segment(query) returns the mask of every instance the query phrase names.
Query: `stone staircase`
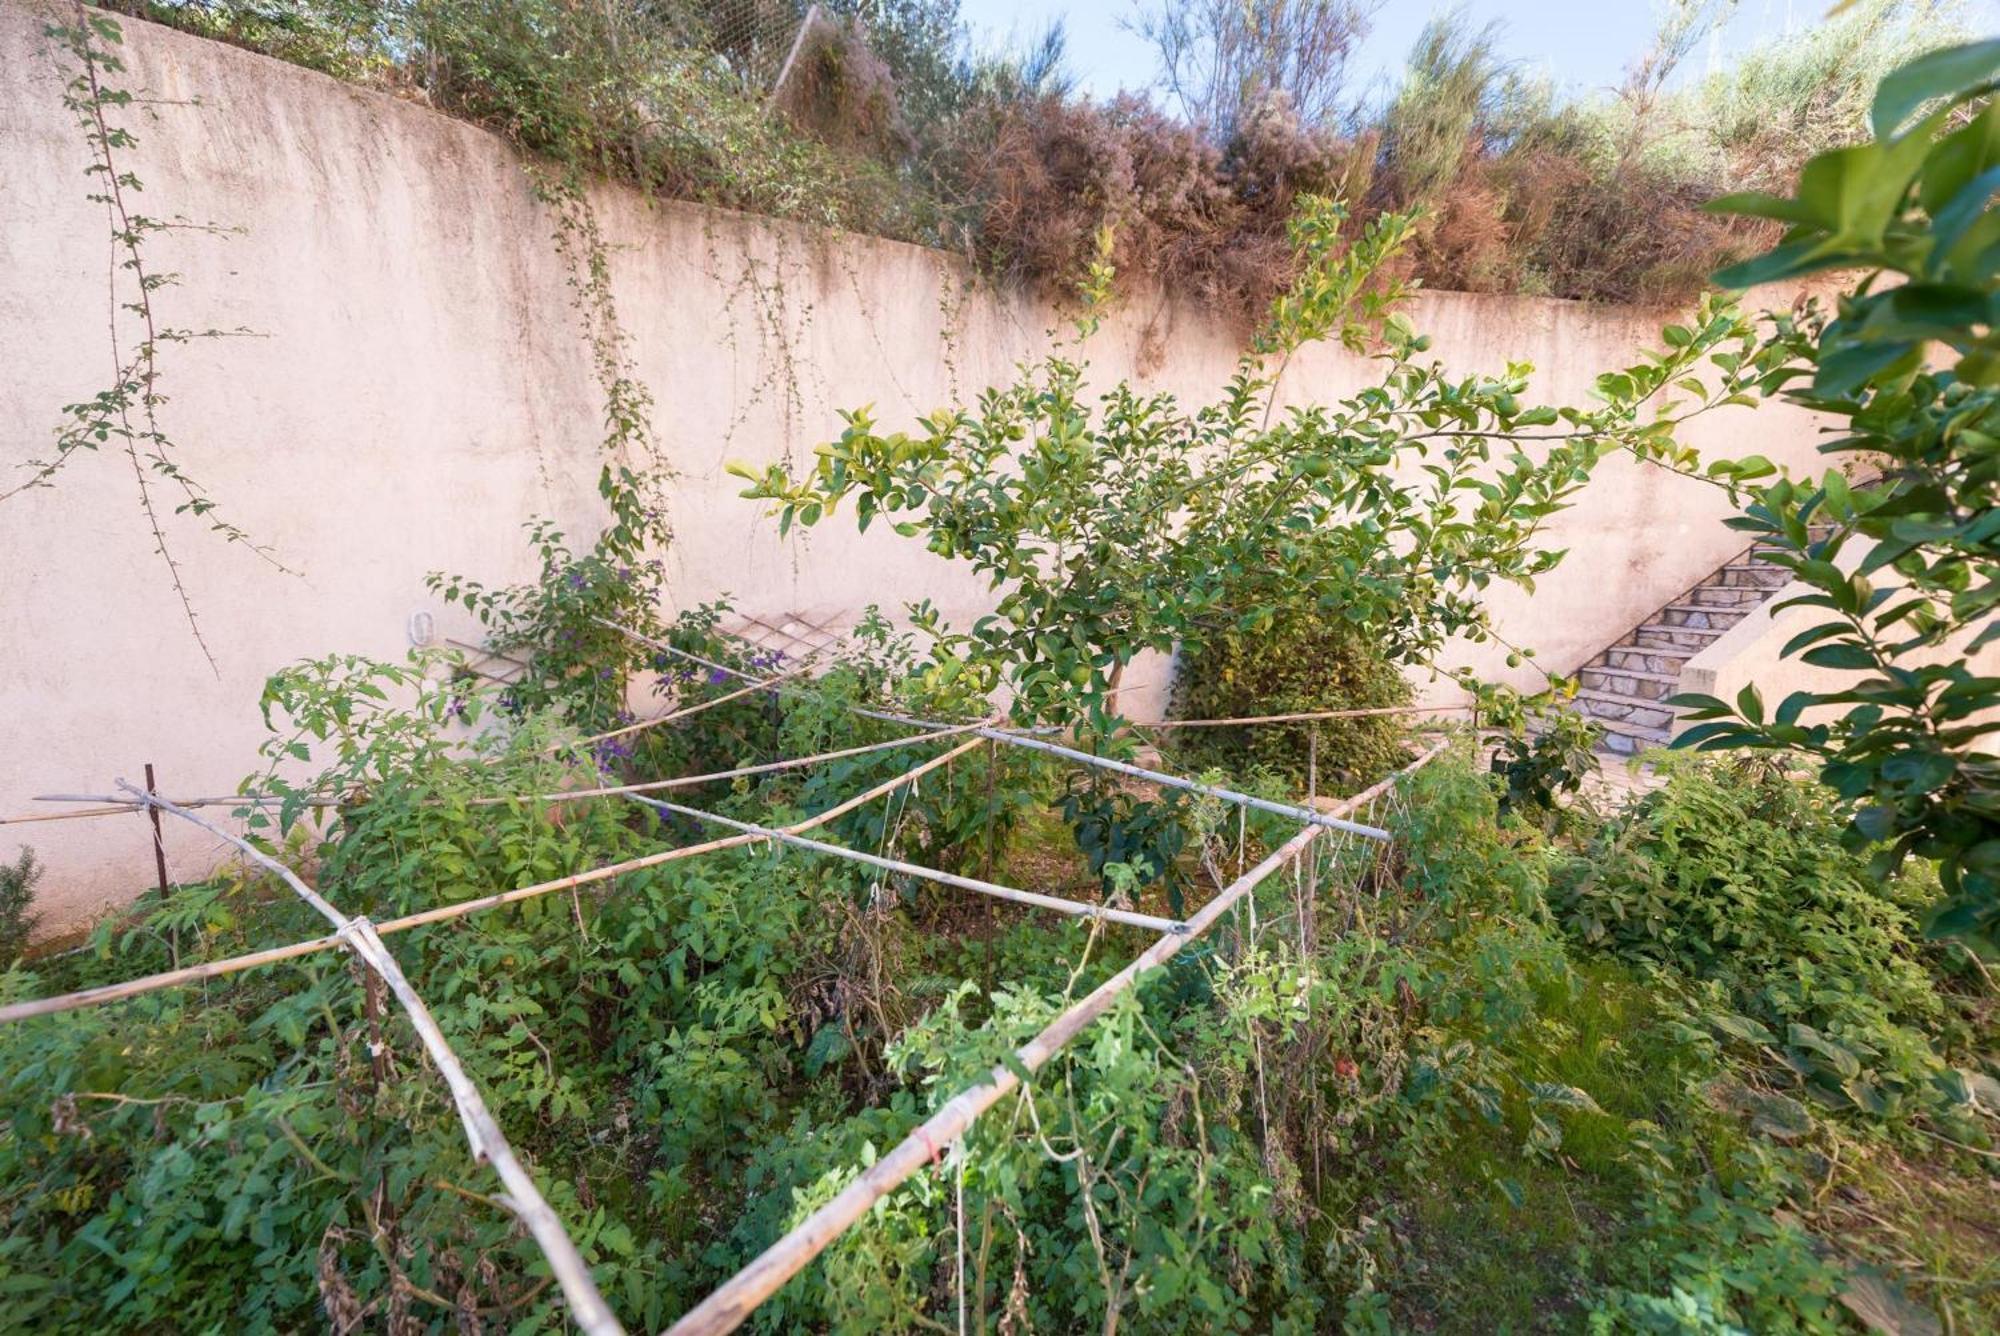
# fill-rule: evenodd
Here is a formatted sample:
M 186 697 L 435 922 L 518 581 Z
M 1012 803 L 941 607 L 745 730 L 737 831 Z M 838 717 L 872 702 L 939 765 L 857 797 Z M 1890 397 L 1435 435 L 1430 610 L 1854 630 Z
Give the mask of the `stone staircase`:
M 1680 690 L 1679 679 L 1686 662 L 1753 611 L 1792 579 L 1790 572 L 1763 559 L 1770 546 L 1758 542 L 1670 602 L 1578 670 L 1581 688 L 1573 706 L 1597 721 L 1604 731 L 1597 750 L 1626 757 L 1669 743 L 1676 711 L 1662 703 Z

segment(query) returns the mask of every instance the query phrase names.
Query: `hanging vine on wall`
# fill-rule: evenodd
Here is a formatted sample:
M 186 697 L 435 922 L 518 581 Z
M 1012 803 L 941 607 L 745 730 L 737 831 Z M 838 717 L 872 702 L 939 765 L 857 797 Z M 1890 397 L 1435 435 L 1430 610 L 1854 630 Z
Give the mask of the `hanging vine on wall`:
M 63 106 L 72 113 L 92 156 L 87 172 L 98 185 L 86 198 L 106 210 L 110 239 L 108 344 L 114 374 L 110 384 L 90 397 L 65 406 L 52 455 L 27 462 L 28 479 L 0 492 L 0 502 L 45 485 L 79 454 L 115 442 L 129 461 L 148 528 L 194 638 L 212 669 L 220 670 L 201 630 L 179 561 L 169 547 L 156 487 L 162 482 L 181 495 L 173 513 L 199 517 L 229 542 L 241 542 L 280 571 L 287 569 L 272 552 L 219 513 L 215 500 L 179 463 L 180 448 L 161 422 L 161 348 L 166 345 L 250 333 L 246 330 L 179 328 L 159 322 L 152 294 L 177 282 L 178 275 L 156 269 L 146 257 L 145 240 L 158 233 L 179 229 L 224 234 L 234 229 L 142 214 L 132 204 L 143 183 L 121 158 L 139 142 L 115 115 L 130 107 L 158 105 L 106 80 L 127 70 L 114 48 L 124 41 L 119 23 L 76 3 L 69 23 L 47 23 L 43 29 L 55 58 L 72 61 L 75 70 L 62 89 Z M 128 349 L 120 331 L 121 314 L 138 324 L 139 338 Z
M 736 407 L 722 435 L 728 445 L 756 408 L 774 396 L 783 419 L 782 456 L 789 464 L 797 423 L 806 409 L 801 387 L 808 377 L 818 378 L 817 368 L 798 354 L 810 333 L 815 307 L 809 300 L 795 310 L 790 297 L 790 283 L 807 277 L 807 266 L 791 258 L 786 239 L 781 233 L 772 238 L 777 253 L 767 266 L 750 253 L 747 241 L 743 244 L 743 257 L 734 277 L 725 275 L 712 220 L 702 220 L 707 275 L 725 291 L 718 339 L 735 360 L 741 353 L 735 332 L 738 299 L 749 297 L 751 320 L 757 331 L 758 376 L 746 392 L 736 397 Z M 824 397 L 827 388 L 822 380 L 820 388 Z
M 576 167 L 558 172 L 529 163 L 527 169 L 534 194 L 554 215 L 554 244 L 569 270 L 569 287 L 605 406 L 606 431 L 597 488 L 611 519 L 588 551 L 577 553 L 551 518 L 536 517 L 528 525 L 541 570 L 534 582 L 494 588 L 461 576 L 432 572 L 425 581 L 432 591 L 471 610 L 487 628 L 496 652 L 525 651 L 531 668 L 512 684 L 501 706 L 519 714 L 560 705 L 580 727 L 599 728 L 631 721 L 625 705 L 631 675 L 649 664 L 633 640 L 606 628 L 606 622 L 660 635 L 659 604 L 665 572 L 658 555 L 672 540 L 665 485 L 672 475 L 659 457 L 651 423 L 652 394 L 633 373 L 612 290 L 608 248 Z

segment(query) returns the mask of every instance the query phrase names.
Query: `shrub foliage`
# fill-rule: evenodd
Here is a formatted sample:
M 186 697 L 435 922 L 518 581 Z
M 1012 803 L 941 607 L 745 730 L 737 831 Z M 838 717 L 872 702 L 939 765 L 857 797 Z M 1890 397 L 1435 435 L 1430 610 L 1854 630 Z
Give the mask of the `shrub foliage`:
M 1283 713 L 1392 708 L 1408 704 L 1412 691 L 1400 668 L 1385 657 L 1363 629 L 1341 617 L 1307 613 L 1283 618 L 1262 634 L 1228 632 L 1186 652 L 1176 665 L 1173 707 L 1176 717 L 1191 719 L 1241 718 Z M 1213 765 L 1241 773 L 1260 767 L 1284 777 L 1294 787 L 1302 787 L 1314 762 L 1323 792 L 1362 789 L 1402 763 L 1406 720 L 1386 715 L 1301 724 L 1176 730 L 1172 753 L 1198 769 Z

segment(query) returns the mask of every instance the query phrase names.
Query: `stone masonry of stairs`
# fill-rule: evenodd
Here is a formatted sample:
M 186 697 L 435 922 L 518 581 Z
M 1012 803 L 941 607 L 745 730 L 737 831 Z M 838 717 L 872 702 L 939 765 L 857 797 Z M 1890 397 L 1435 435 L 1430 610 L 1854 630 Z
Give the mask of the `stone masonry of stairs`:
M 1580 689 L 1573 706 L 1602 724 L 1604 731 L 1597 750 L 1626 757 L 1669 743 L 1676 711 L 1662 702 L 1678 692 L 1680 674 L 1689 659 L 1747 616 L 1791 580 L 1790 572 L 1765 560 L 1767 545 L 1757 543 L 1671 601 L 1579 669 Z

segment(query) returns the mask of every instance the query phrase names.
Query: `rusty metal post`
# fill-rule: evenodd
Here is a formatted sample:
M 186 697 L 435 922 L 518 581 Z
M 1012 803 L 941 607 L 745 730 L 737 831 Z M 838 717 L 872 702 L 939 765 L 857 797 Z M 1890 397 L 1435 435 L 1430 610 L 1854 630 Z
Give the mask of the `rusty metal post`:
M 997 806 L 996 801 L 997 769 L 1000 762 L 996 742 L 988 738 L 987 744 L 986 825 L 986 850 L 983 876 L 988 880 L 992 879 L 996 863 L 997 847 L 997 832 L 995 822 Z
M 153 841 L 159 890 L 163 903 L 169 895 L 170 885 L 165 855 L 160 808 L 148 804 L 147 810 L 153 831 Z M 154 766 L 149 761 L 144 767 L 147 792 L 157 794 Z
M 1317 894 L 1321 865 L 1320 846 L 1316 842 L 1305 851 L 1304 862 L 1306 885 L 1300 908 L 1302 955 L 1306 953 L 1316 939 L 1316 921 L 1312 921 L 1317 909 Z M 1308 806 L 1318 808 L 1318 759 L 1320 728 L 1318 720 L 1309 724 L 1308 743 Z
M 151 823 L 159 893 L 163 907 L 170 896 L 170 884 L 165 854 L 160 808 L 150 804 L 146 808 Z M 179 969 L 180 963 L 178 927 L 170 928 L 168 944 L 174 967 Z M 149 762 L 143 766 L 148 794 L 157 794 L 154 766 Z

